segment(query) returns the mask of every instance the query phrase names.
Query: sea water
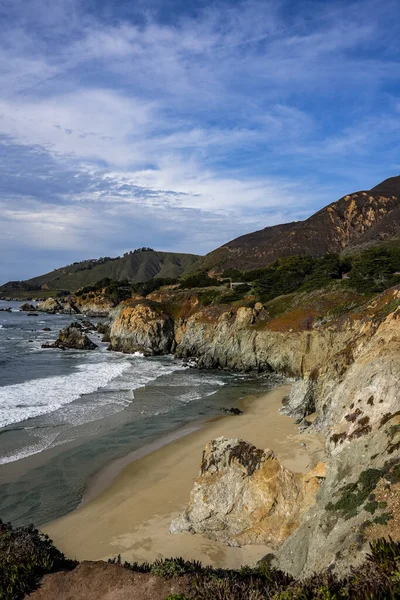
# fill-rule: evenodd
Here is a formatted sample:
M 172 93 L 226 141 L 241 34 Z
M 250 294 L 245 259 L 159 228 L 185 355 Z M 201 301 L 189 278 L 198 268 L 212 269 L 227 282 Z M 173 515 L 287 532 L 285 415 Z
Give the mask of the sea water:
M 263 392 L 277 384 L 277 380 L 264 376 L 234 374 L 220 371 L 203 371 L 191 368 L 171 356 L 145 357 L 139 353 L 125 354 L 108 351 L 99 334 L 89 334 L 98 347 L 95 351 L 43 349 L 42 344 L 56 339 L 59 330 L 81 316 L 39 314 L 35 317 L 19 311 L 20 303 L 0 302 L 0 308 L 11 307 L 13 312 L 0 312 L 0 519 L 18 524 L 33 522 L 38 525 L 63 515 L 77 506 L 91 477 L 108 463 L 186 425 L 221 413 L 221 409 L 237 406 L 242 397 Z

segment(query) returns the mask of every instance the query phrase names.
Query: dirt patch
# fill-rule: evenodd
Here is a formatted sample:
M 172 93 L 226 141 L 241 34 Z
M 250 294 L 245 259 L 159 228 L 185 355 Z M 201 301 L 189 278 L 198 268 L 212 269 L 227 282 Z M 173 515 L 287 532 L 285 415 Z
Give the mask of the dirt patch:
M 186 593 L 188 589 L 187 577 L 164 579 L 151 574 L 135 573 L 121 566 L 109 564 L 102 562 L 83 562 L 71 572 L 61 572 L 44 577 L 40 588 L 28 597 L 32 600 L 163 600 L 170 594 Z

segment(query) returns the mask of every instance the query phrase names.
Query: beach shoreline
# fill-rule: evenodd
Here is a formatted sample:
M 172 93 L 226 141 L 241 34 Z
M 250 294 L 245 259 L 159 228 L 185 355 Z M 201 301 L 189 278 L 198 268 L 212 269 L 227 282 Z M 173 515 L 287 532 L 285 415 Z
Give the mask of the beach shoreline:
M 199 560 L 204 564 L 232 568 L 254 563 L 271 550 L 266 546 L 228 547 L 199 535 L 184 534 L 174 535 L 168 533 L 170 523 L 184 508 L 198 473 L 202 452 L 207 442 L 219 436 L 242 438 L 261 448 L 271 448 L 282 463 L 293 471 L 302 472 L 311 470 L 323 457 L 323 439 L 317 434 L 300 433 L 292 418 L 279 414 L 282 400 L 289 390 L 291 385 L 283 385 L 259 396 L 245 398 L 242 402 L 243 416 L 226 415 L 190 424 L 104 467 L 88 484 L 81 505 L 70 513 L 41 527 L 69 557 L 81 560 L 101 560 L 120 554 L 123 560 L 143 562 L 173 556 Z

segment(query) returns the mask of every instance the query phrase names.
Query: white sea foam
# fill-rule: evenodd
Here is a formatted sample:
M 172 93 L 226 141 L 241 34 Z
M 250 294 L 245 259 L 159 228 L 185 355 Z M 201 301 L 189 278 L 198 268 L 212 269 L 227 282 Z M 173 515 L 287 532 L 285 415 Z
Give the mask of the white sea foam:
M 11 424 L 20 422 L 30 418 L 53 412 L 65 405 L 72 402 L 84 394 L 92 393 L 102 387 L 106 386 L 109 381 L 117 377 L 124 371 L 130 367 L 130 361 L 125 361 L 102 362 L 94 364 L 85 364 L 78 367 L 76 372 L 65 376 L 57 376 L 32 380 L 23 383 L 0 387 L 0 428 Z

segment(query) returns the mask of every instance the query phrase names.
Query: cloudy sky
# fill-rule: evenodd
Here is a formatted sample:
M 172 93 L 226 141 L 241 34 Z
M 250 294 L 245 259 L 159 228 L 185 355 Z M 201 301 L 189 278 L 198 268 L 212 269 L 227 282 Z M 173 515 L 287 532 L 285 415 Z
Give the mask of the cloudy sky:
M 347 192 L 368 188 L 389 176 L 400 174 L 399 138 L 400 128 L 400 7 L 397 0 L 322 1 L 248 0 L 0 0 L 0 253 L 0 282 L 32 276 L 80 259 L 119 254 L 139 246 L 203 254 L 241 234 L 281 222 L 301 219 Z

